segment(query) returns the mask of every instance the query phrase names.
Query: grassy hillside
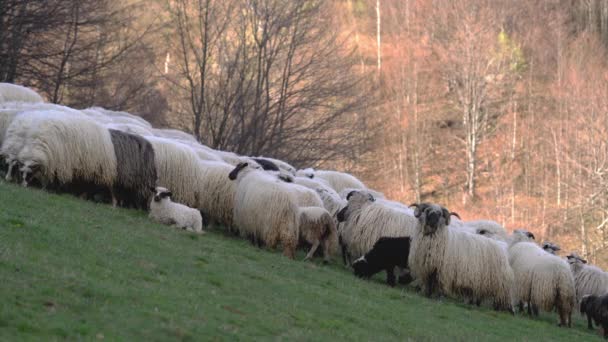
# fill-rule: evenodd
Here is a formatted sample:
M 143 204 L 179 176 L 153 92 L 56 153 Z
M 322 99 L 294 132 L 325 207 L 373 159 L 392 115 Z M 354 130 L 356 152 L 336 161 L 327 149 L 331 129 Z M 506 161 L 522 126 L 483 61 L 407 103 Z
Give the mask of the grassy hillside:
M 578 314 L 574 329 L 557 328 L 555 314 L 532 319 L 467 306 L 448 300 L 428 300 L 404 287 L 389 288 L 382 283 L 382 278 L 370 281 L 358 280 L 338 263 L 326 266 L 320 264 L 289 260 L 278 253 L 254 248 L 249 243 L 224 234 L 219 230 L 200 236 L 152 223 L 143 212 L 113 208 L 83 201 L 67 195 L 57 195 L 0 183 L 0 321 L 0 341 L 40 339 L 178 340 L 244 340 L 277 338 L 283 340 L 403 340 L 407 338 L 430 340 L 537 340 L 569 341 L 600 340 L 596 332 L 588 332 Z

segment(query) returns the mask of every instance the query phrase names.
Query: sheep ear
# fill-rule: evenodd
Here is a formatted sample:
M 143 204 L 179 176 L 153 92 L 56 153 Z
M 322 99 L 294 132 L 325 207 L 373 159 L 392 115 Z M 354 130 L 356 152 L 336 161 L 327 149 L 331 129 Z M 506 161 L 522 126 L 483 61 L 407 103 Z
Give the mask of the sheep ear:
M 485 235 L 487 232 L 487 230 L 483 229 L 479 231 L 478 234 L 483 235 Z
M 374 200 L 376 200 L 372 194 L 368 194 L 368 197 L 369 201 L 374 202 L 376 201 Z
M 446 225 L 449 225 L 451 221 L 451 212 L 445 208 L 442 208 L 442 212 L 444 217 L 446 221 Z
M 535 237 L 533 233 L 529 232 L 527 232 L 527 235 L 528 237 L 533 239 L 534 241 L 535 239 Z
M 354 190 L 350 191 L 347 195 L 346 198 L 347 202 L 353 194 L 357 192 L 356 190 Z
M 168 191 L 169 192 L 165 192 L 167 198 L 168 197 L 172 197 L 172 192 Z
M 587 264 L 587 260 L 583 259 L 579 259 L 585 264 Z
M 455 216 L 459 219 L 461 220 L 461 219 L 460 215 L 456 212 L 450 212 L 450 215 Z
M 156 188 L 152 187 L 148 188 L 151 190 L 149 191 L 156 192 Z

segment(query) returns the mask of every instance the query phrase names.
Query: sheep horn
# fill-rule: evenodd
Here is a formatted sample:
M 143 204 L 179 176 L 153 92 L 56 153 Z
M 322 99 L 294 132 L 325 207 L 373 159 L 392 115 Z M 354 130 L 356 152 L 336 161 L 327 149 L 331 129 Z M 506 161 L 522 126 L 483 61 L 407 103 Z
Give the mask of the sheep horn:
M 450 215 L 455 216 L 459 219 L 461 219 L 460 215 L 456 212 L 452 212 L 454 211 L 450 212 Z

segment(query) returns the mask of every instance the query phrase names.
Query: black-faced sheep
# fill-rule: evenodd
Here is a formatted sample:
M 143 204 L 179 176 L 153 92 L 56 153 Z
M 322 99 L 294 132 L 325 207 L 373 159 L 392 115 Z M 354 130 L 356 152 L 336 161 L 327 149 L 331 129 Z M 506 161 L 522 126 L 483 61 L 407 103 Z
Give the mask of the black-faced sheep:
M 603 335 L 605 339 L 608 339 L 608 293 L 601 296 L 593 295 L 586 295 L 582 298 L 580 306 L 580 310 L 581 314 L 586 315 L 588 322 L 588 328 L 593 330 L 592 320 L 596 323 L 594 324 L 601 326 L 603 330 Z
M 150 204 L 150 210 L 149 217 L 163 224 L 175 226 L 177 228 L 185 229 L 193 232 L 204 233 L 202 229 L 202 217 L 199 210 L 191 208 L 185 205 L 171 201 L 172 193 L 167 189 L 163 187 L 150 188 L 155 194 Z
M 408 269 L 408 259 L 410 248 L 411 238 L 407 237 L 382 237 L 377 241 L 369 252 L 362 256 L 353 263 L 354 274 L 359 277 L 364 278 L 369 278 L 375 274 L 384 270 L 387 276 L 387 284 L 394 286 L 396 282 L 394 271 L 396 267 L 403 269 Z
M 587 261 L 579 256 L 575 253 L 572 253 L 566 257 L 574 277 L 577 297 L 577 302 L 581 301 L 583 296 L 588 295 L 594 295 L 599 296 L 608 293 L 608 272 L 603 271 L 599 267 L 587 264 Z
M 436 289 L 451 296 L 471 298 L 478 303 L 486 299 L 493 300 L 494 308 L 512 311 L 512 299 L 513 273 L 509 265 L 506 253 L 502 247 L 493 240 L 474 234 L 448 228 L 452 216 L 449 210 L 436 204 L 423 203 L 416 206 L 414 215 L 418 220 L 418 225 L 412 241 L 409 258 L 409 264 L 414 277 L 420 280 L 426 295 L 430 297 Z
M 561 250 L 561 248 L 556 244 L 551 242 L 545 241 L 542 245 L 542 249 L 551 254 L 556 255 L 557 252 Z
M 528 303 L 529 313 L 537 313 L 538 309 L 549 312 L 556 308 L 560 319 L 560 326 L 571 326 L 571 316 L 576 300 L 576 296 L 574 278 L 566 262 L 559 257 L 546 252 L 532 240 L 534 235 L 524 230 L 515 230 L 512 235 L 508 250 L 510 263 L 515 277 L 515 292 L 516 300 L 521 303 Z

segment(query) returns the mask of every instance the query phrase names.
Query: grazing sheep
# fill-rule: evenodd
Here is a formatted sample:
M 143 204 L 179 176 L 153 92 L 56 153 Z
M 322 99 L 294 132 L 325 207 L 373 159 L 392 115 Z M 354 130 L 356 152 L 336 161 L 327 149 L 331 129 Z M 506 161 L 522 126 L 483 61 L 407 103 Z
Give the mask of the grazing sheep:
M 296 176 L 307 177 L 312 179 L 319 178 L 327 182 L 336 192 L 341 193 L 345 189 L 349 188 L 355 190 L 361 190 L 366 189 L 365 185 L 359 180 L 353 176 L 349 174 L 336 171 L 320 170 L 315 170 L 310 168 L 308 169 L 299 170 L 296 172 Z
M 537 314 L 539 309 L 549 312 L 556 308 L 560 319 L 560 326 L 571 326 L 571 315 L 575 304 L 576 296 L 574 279 L 567 263 L 559 257 L 546 252 L 539 246 L 533 242 L 534 235 L 524 230 L 515 230 L 512 235 L 508 250 L 509 256 L 509 261 L 515 276 L 515 296 L 521 307 L 521 303 L 528 303 L 528 314 Z
M 283 248 L 283 254 L 288 257 L 294 259 L 299 237 L 299 228 L 298 217 L 299 209 L 288 186 L 274 175 L 264 172 L 261 167 L 247 163 L 240 163 L 228 175 L 229 179 L 237 182 L 237 187 L 234 206 L 234 223 L 243 235 L 251 236 L 255 242 L 264 243 L 274 249 L 280 242 Z
M 396 282 L 394 271 L 396 267 L 403 269 L 408 269 L 408 260 L 410 248 L 411 238 L 407 237 L 382 237 L 377 241 L 369 252 L 362 256 L 353 263 L 353 267 L 355 275 L 362 278 L 368 278 L 381 271 L 386 271 L 387 277 L 387 284 L 394 287 Z
M 185 229 L 193 232 L 204 233 L 202 229 L 202 217 L 199 211 L 182 204 L 171 201 L 172 193 L 166 188 L 162 187 L 150 188 L 155 194 L 153 199 L 150 203 L 150 210 L 149 217 L 160 223 L 168 225 L 172 225 L 178 228 Z
M 116 156 L 109 131 L 85 116 L 68 113 L 53 111 L 33 112 L 21 113 L 10 126 L 19 124 L 23 121 L 36 123 L 27 130 L 26 142 L 16 158 L 23 166 L 19 169 L 22 173 L 24 187 L 33 179 L 40 181 L 43 186 L 52 182 L 62 185 L 81 184 L 91 187 L 107 189 L 111 190 L 116 180 L 117 174 Z
M 559 251 L 562 249 L 556 244 L 551 242 L 545 241 L 542 245 L 543 250 L 544 250 L 549 253 L 554 255 Z
M 44 102 L 42 98 L 39 94 L 32 90 L 28 88 L 21 86 L 13 84 L 7 83 L 0 83 L 0 103 L 13 102 L 18 102 L 39 103 Z
M 223 162 L 211 161 L 199 161 L 198 166 L 199 166 L 197 180 L 195 185 L 197 202 L 195 206 L 202 211 L 214 222 L 224 226 L 232 232 L 234 208 L 234 199 L 237 184 L 226 177 L 235 168 L 231 165 Z
M 337 245 L 337 234 L 335 221 L 326 209 L 314 206 L 312 207 L 299 207 L 299 226 L 300 238 L 310 244 L 311 244 L 311 248 L 307 254 L 305 260 L 311 259 L 319 246 L 322 246 L 324 262 L 328 262 L 330 260 L 331 256 L 332 245 Z
M 157 177 L 154 150 L 150 142 L 138 135 L 130 134 L 125 132 L 109 129 L 116 157 L 117 167 L 117 178 L 114 187 L 114 193 L 120 205 L 128 207 L 147 209 L 149 198 L 149 189 L 153 187 L 156 183 Z
M 603 330 L 603 335 L 605 339 L 608 339 L 608 293 L 605 294 L 600 296 L 596 295 L 587 295 L 583 296 L 580 306 L 580 310 L 581 314 L 586 315 L 588 322 L 588 328 L 593 330 L 592 319 L 596 325 L 600 325 Z
M 577 302 L 580 302 L 585 295 L 594 295 L 599 296 L 608 293 L 608 273 L 593 265 L 588 265 L 586 260 L 582 258 L 575 253 L 572 253 L 566 257 L 574 277 L 576 292 Z
M 354 191 L 348 197 L 347 205 L 337 213 L 338 222 L 344 222 L 340 225 L 339 232 L 344 261 L 349 262 L 354 258 L 358 258 L 371 250 L 380 237 L 407 237 L 412 236 L 417 222 L 411 209 L 399 203 L 380 199 L 376 200 L 372 195 L 365 191 Z
M 158 180 L 158 184 L 162 184 L 172 190 L 173 197 L 176 202 L 183 203 L 191 207 L 196 207 L 198 202 L 196 189 L 198 188 L 199 176 L 200 160 L 192 150 L 186 146 L 170 139 L 148 136 L 144 137 L 152 144 L 154 150 L 156 167 Z
M 409 264 L 413 275 L 421 281 L 425 293 L 429 298 L 437 287 L 443 292 L 451 296 L 471 298 L 478 304 L 485 299 L 493 300 L 494 308 L 512 311 L 512 297 L 511 290 L 513 283 L 513 273 L 509 265 L 506 253 L 494 240 L 485 238 L 481 236 L 449 228 L 451 213 L 445 208 L 435 204 L 423 203 L 416 206 L 414 214 L 418 221 L 409 256 Z

